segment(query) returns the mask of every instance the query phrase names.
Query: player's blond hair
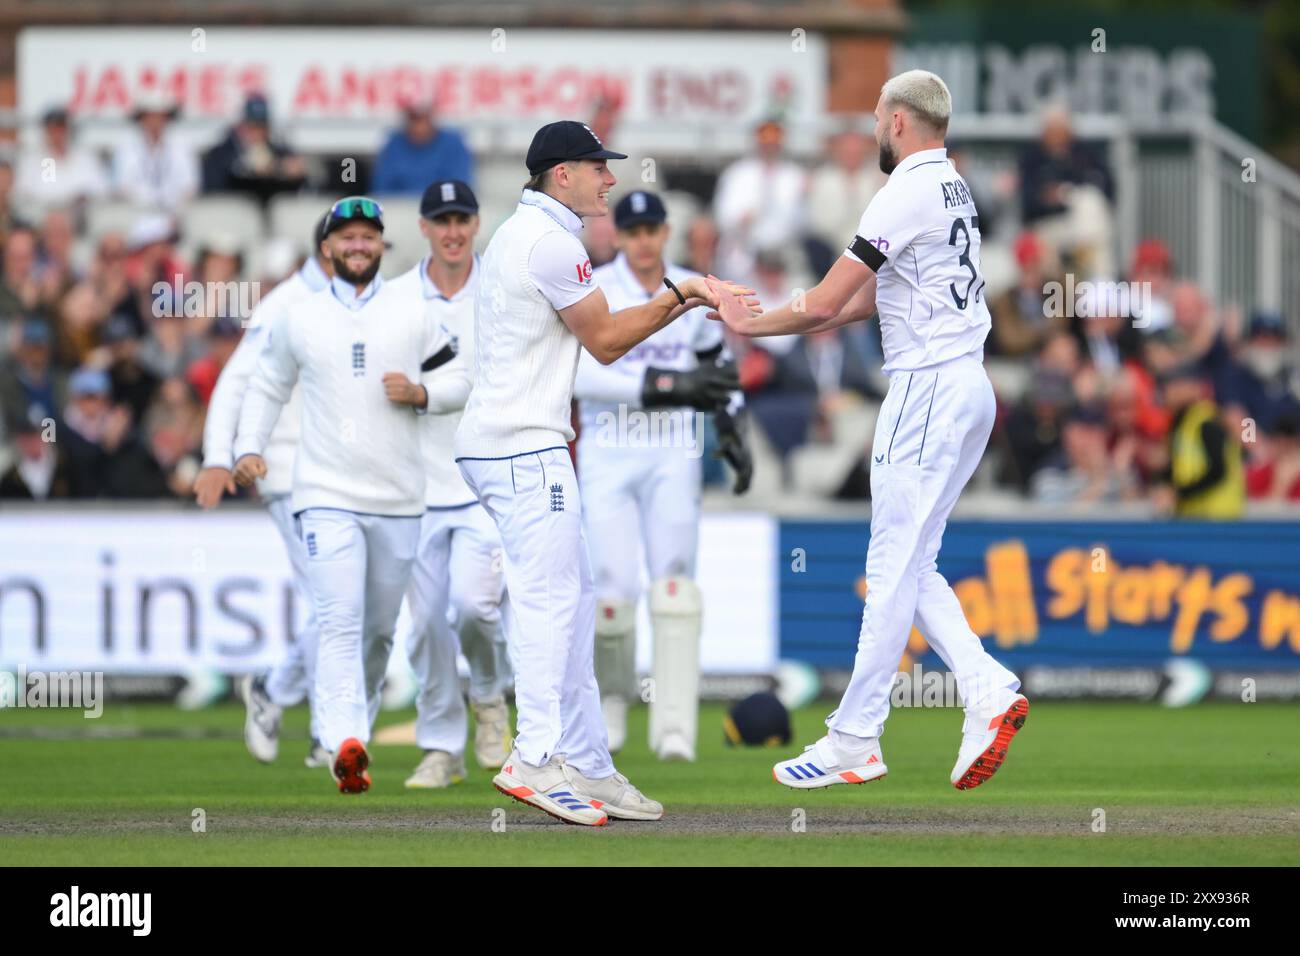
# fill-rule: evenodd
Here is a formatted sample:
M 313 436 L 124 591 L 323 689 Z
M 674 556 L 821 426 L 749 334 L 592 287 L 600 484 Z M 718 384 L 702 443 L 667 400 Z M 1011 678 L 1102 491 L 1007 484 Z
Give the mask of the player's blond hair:
M 898 106 L 906 109 L 941 135 L 946 133 L 952 110 L 952 100 L 950 92 L 944 81 L 937 75 L 926 70 L 914 69 L 897 75 L 888 80 L 882 88 L 882 96 L 886 107 Z

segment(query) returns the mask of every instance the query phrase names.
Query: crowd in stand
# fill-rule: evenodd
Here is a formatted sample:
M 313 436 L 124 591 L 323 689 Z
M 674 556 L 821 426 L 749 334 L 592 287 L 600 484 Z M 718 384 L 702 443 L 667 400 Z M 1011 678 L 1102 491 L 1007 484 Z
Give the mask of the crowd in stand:
M 1067 113 L 1047 114 L 1040 139 L 1024 148 L 1014 171 L 982 177 L 956 148 L 951 156 L 976 196 L 993 328 L 985 348 L 988 362 L 1013 374 L 999 375 L 999 419 L 988 460 L 999 485 L 1063 510 L 1144 501 L 1175 514 L 1233 517 L 1248 499 L 1300 502 L 1300 379 L 1285 317 L 1211 301 L 1159 238 L 1141 242 L 1127 263 L 1117 258 L 1113 177 L 1102 153 L 1075 139 Z M 239 340 L 245 315 L 205 300 L 180 309 L 177 277 L 205 284 L 256 279 L 263 294 L 294 267 L 289 261 L 251 275 L 242 249 L 221 235 L 190 237 L 195 261 L 180 261 L 177 212 L 198 195 L 240 193 L 264 202 L 277 193 L 320 190 L 311 162 L 274 136 L 267 100 L 254 94 L 216 145 L 197 152 L 175 134 L 175 105 L 155 96 L 141 99 L 115 148 L 106 154 L 78 146 L 72 117 L 57 108 L 44 115 L 39 144 L 0 156 L 0 498 L 187 498 L 198 466 L 205 406 L 221 369 Z M 883 182 L 872 136 L 848 125 L 828 140 L 824 161 L 811 167 L 788 157 L 781 123 L 771 119 L 755 128 L 753 151 L 721 169 L 710 202 L 683 229 L 683 265 L 750 283 L 765 302 L 782 303 L 823 275 L 855 231 L 862 211 Z M 878 327 L 870 322 L 823 334 L 733 342 L 752 419 L 783 466 L 799 448 L 836 441 L 837 410 L 879 403 L 885 387 Z M 416 195 L 437 178 L 474 179 L 474 157 L 457 131 L 440 124 L 430 104 L 411 102 L 355 192 Z M 127 200 L 150 210 L 125 231 L 86 236 L 85 205 L 107 199 Z M 609 230 L 592 228 L 587 236 L 594 266 L 614 256 Z M 840 491 L 847 498 L 866 494 L 864 449 Z M 1133 294 L 1087 299 L 1090 290 L 1123 281 Z M 616 120 L 595 117 L 607 134 L 617 137 Z M 291 237 L 305 254 L 307 237 Z

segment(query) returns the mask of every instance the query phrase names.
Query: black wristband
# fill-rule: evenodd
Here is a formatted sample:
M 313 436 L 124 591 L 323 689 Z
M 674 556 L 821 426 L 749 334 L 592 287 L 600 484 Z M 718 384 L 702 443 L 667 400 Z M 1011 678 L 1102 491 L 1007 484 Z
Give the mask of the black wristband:
M 672 291 L 677 297 L 679 301 L 679 304 L 683 305 L 686 303 L 686 299 L 674 283 L 666 275 L 663 280 L 666 287 Z

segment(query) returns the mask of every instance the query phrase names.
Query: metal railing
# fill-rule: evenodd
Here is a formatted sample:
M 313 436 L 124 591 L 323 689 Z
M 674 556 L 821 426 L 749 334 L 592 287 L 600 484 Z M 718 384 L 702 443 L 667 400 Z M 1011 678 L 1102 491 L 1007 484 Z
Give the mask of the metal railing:
M 1117 239 L 1121 261 L 1126 263 L 1137 243 L 1150 236 L 1165 241 L 1182 275 L 1195 279 L 1215 302 L 1280 312 L 1289 323 L 1293 340 L 1300 339 L 1300 278 L 1295 267 L 1300 261 L 1300 176 L 1210 117 L 1169 118 L 1159 124 L 1129 123 L 1114 117 L 1079 116 L 1073 119 L 1077 137 L 1106 144 L 1115 181 Z M 1008 166 L 1008 148 L 1036 139 L 1040 123 L 1033 116 L 955 117 L 950 138 L 991 148 L 984 161 Z

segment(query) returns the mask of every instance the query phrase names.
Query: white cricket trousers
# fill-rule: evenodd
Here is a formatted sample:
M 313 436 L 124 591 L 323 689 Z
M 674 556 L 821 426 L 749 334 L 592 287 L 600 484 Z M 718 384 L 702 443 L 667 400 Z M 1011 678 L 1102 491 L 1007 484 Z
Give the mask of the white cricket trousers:
M 614 774 L 594 670 L 595 591 L 582 522 L 582 508 L 575 473 L 566 447 L 555 447 L 502 459 L 458 459 L 461 473 L 495 523 L 501 538 L 510 623 L 507 629 L 514 676 L 517 713 L 516 746 L 526 764 L 541 766 L 558 753 L 588 778 L 603 778 Z
M 282 707 L 294 706 L 306 699 L 311 713 L 311 736 L 318 739 L 319 732 L 312 695 L 318 634 L 313 598 L 307 576 L 307 554 L 305 546 L 296 529 L 289 495 L 268 499 L 267 509 L 279 532 L 290 560 L 296 601 L 307 610 L 302 627 L 294 634 L 281 660 L 270 670 L 266 680 L 266 690 L 273 702 Z
M 418 684 L 416 738 L 420 748 L 463 754 L 468 730 L 467 711 L 461 692 L 457 664 L 458 655 L 464 652 L 470 671 L 469 697 L 478 704 L 503 698 L 510 672 L 503 623 L 504 576 L 502 570 L 500 537 L 491 518 L 477 502 L 460 507 L 427 509 L 421 521 L 419 546 L 398 628 Z
M 332 753 L 351 736 L 367 743 L 380 703 L 380 695 L 402 597 L 407 587 L 419 537 L 420 516 L 392 517 L 313 507 L 299 514 L 300 531 L 308 556 L 308 574 L 316 611 L 319 633 L 316 668 L 315 694 L 321 743 Z
M 699 457 L 690 457 L 684 448 L 599 447 L 596 432 L 587 431 L 579 438 L 577 452 L 583 487 L 583 506 L 587 536 L 590 543 L 596 591 L 599 600 L 620 601 L 636 605 L 645 589 L 642 584 L 642 547 L 650 581 L 677 575 L 695 578 L 701 486 L 701 463 Z
M 957 598 L 935 565 L 947 519 L 960 493 L 979 464 L 993 426 L 996 402 L 978 352 L 921 370 L 893 373 L 877 422 L 873 444 L 871 474 L 872 506 L 870 539 L 866 563 L 867 592 L 853 674 L 837 710 L 826 719 L 828 728 L 862 737 L 879 737 L 889 713 L 891 690 L 911 627 L 915 625 L 955 675 L 964 706 L 977 707 L 999 688 L 1019 689 L 1019 679 L 990 656 L 967 622 Z

